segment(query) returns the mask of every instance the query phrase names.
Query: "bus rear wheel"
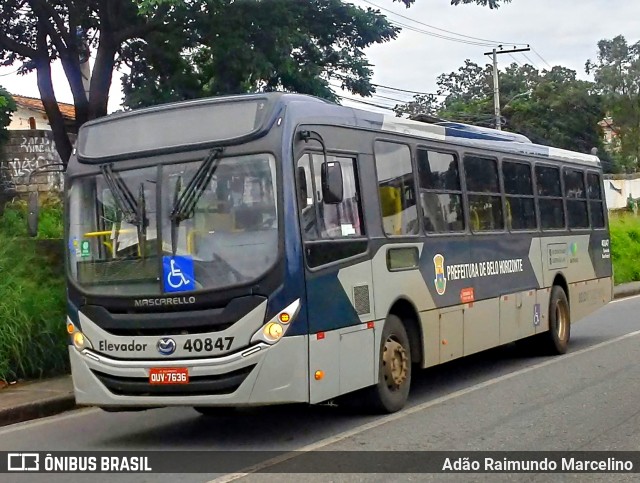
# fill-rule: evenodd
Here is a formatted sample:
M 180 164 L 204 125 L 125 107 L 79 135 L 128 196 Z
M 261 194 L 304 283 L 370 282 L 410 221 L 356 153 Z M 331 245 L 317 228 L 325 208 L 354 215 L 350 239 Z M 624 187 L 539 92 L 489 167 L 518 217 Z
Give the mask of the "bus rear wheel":
M 539 346 L 542 352 L 553 355 L 566 354 L 570 338 L 570 330 L 571 326 L 570 319 L 570 309 L 566 294 L 563 288 L 555 284 L 552 289 L 549 305 L 549 331 L 539 335 Z
M 366 405 L 376 412 L 393 413 L 403 408 L 406 403 L 410 389 L 412 364 L 409 340 L 404 326 L 400 318 L 394 315 L 389 315 L 384 323 L 379 356 L 379 375 L 377 384 L 367 389 L 365 398 Z

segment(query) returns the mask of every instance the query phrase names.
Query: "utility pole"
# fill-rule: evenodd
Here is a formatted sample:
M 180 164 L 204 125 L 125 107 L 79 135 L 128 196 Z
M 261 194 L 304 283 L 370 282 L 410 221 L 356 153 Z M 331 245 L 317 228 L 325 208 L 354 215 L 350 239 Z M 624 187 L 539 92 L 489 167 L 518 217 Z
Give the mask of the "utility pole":
M 498 68 L 497 55 L 501 54 L 530 51 L 531 50 L 527 45 L 527 48 L 514 49 L 505 51 L 500 44 L 498 51 L 495 47 L 491 52 L 486 53 L 483 55 L 491 55 L 493 60 L 493 73 L 494 95 L 494 105 L 495 127 L 497 130 L 501 130 L 501 117 L 499 89 Z

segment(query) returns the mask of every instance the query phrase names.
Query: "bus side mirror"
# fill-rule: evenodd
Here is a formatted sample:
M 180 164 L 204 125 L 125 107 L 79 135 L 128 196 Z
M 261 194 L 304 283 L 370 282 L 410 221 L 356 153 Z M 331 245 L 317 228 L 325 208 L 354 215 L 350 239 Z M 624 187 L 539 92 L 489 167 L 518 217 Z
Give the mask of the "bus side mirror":
M 343 179 L 341 166 L 339 162 L 323 162 L 321 170 L 321 177 L 323 202 L 327 204 L 340 204 L 343 200 Z
M 33 191 L 29 193 L 28 203 L 27 224 L 27 228 L 28 236 L 32 237 L 36 237 L 38 233 L 39 215 L 39 195 L 37 191 Z

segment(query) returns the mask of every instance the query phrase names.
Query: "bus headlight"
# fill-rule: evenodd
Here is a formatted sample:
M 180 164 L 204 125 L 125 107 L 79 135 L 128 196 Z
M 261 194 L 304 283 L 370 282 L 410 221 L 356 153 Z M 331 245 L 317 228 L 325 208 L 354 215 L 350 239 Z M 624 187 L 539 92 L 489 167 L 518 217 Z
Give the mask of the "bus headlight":
M 265 342 L 269 344 L 273 344 L 282 338 L 299 311 L 300 307 L 300 300 L 298 299 L 283 310 L 278 313 L 272 318 L 258 331 L 254 334 L 251 340 L 251 343 L 259 341 Z
M 68 319 L 67 324 L 67 331 L 71 337 L 74 346 L 79 352 L 86 348 L 92 349 L 93 348 L 92 344 L 86 336 Z
M 284 329 L 282 325 L 274 322 L 270 322 L 265 326 L 263 330 L 263 335 L 267 338 L 276 341 L 280 339 L 284 333 Z

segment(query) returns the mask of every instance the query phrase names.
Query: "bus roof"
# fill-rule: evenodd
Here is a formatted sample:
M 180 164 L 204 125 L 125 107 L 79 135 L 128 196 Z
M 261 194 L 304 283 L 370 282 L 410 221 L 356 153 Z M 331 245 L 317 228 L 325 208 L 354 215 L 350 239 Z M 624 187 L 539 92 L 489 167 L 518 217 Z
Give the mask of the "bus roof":
M 316 120 L 329 119 L 331 123 L 414 136 L 419 138 L 447 142 L 461 146 L 482 148 L 507 153 L 535 156 L 558 161 L 566 161 L 600 167 L 600 160 L 596 155 L 585 154 L 533 143 L 524 135 L 449 121 L 431 123 L 406 119 L 339 105 L 317 97 L 306 95 L 274 92 L 270 93 L 249 94 L 199 99 L 167 104 L 111 115 L 85 124 L 81 130 L 81 138 L 85 138 L 88 130 L 98 129 L 104 134 L 110 130 L 106 126 L 120 125 L 124 132 L 130 132 L 131 125 L 138 116 L 145 118 L 162 113 L 196 112 L 196 108 L 241 101 L 251 102 L 261 100 L 267 102 L 264 111 L 271 111 L 271 115 L 266 113 L 262 118 L 264 122 L 283 107 L 288 107 L 296 123 L 305 118 Z M 191 123 L 191 143 L 214 141 L 214 139 L 205 139 L 211 129 L 195 134 Z M 251 131 L 253 119 L 246 116 L 249 124 L 245 131 L 229 132 L 231 138 Z M 147 122 L 136 128 L 142 131 L 149 131 Z M 79 147 L 79 151 L 85 150 L 86 141 L 83 139 Z
M 502 152 L 540 157 L 558 161 L 566 161 L 600 167 L 600 160 L 596 155 L 586 154 L 534 143 L 524 135 L 449 121 L 431 123 L 401 118 L 393 116 L 380 114 L 356 108 L 352 108 L 330 103 L 332 107 L 331 117 L 344 117 L 347 124 L 355 123 L 359 127 L 377 128 L 385 132 L 390 132 L 414 136 L 420 138 L 448 142 L 463 146 L 489 149 Z M 295 94 L 289 94 L 281 99 L 287 104 L 301 102 L 306 104 L 301 113 L 312 116 L 314 111 L 321 110 L 329 114 L 327 106 L 309 104 L 310 100 L 317 101 L 315 97 Z

